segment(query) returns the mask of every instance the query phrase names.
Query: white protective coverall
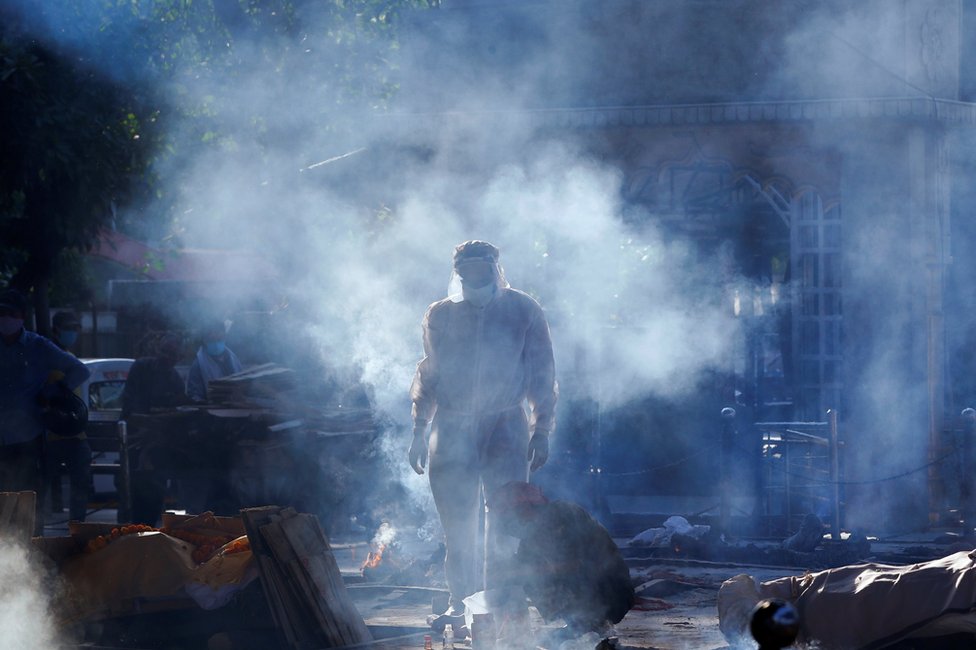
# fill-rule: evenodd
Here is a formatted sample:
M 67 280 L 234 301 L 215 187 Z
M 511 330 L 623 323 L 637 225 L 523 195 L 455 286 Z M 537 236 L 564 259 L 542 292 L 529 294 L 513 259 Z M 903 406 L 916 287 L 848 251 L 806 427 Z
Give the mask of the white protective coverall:
M 461 599 L 484 588 L 484 575 L 478 565 L 478 528 L 484 495 L 511 481 L 527 481 L 529 470 L 527 452 L 530 433 L 548 434 L 554 426 L 554 410 L 557 397 L 552 346 L 548 324 L 540 304 L 525 293 L 509 288 L 503 283 L 489 303 L 480 308 L 473 301 L 448 298 L 430 305 L 423 320 L 424 359 L 419 363 L 411 390 L 415 430 L 432 422 L 429 444 L 429 477 L 432 493 L 445 533 L 446 552 L 445 571 L 453 607 L 461 606 Z M 494 559 L 506 551 L 514 554 L 516 539 L 502 550 L 498 538 L 490 533 L 490 512 L 486 520 L 485 567 L 490 577 Z
M 907 638 L 919 640 L 917 647 L 929 647 L 923 640 L 958 634 L 976 635 L 976 550 L 957 552 L 939 559 L 907 565 L 891 565 L 872 563 L 852 565 L 760 582 L 747 574 L 740 574 L 724 582 L 718 591 L 719 628 L 734 647 L 738 647 L 748 635 L 751 612 L 760 599 L 777 598 L 792 602 L 800 614 L 800 626 L 797 647 L 809 645 L 826 650 L 873 650 L 887 647 Z

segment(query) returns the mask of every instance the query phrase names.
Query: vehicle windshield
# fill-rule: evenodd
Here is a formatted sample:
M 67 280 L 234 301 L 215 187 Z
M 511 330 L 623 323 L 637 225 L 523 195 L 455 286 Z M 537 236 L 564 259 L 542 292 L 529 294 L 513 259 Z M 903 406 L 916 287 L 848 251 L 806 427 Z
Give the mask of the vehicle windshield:
M 121 410 L 122 406 L 122 395 L 125 384 L 124 379 L 92 383 L 89 387 L 89 407 L 93 410 Z

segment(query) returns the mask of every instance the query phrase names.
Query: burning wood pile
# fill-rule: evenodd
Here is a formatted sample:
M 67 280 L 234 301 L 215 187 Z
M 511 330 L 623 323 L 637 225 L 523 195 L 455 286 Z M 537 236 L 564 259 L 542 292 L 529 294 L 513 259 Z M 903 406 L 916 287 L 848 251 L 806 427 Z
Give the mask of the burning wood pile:
M 409 557 L 404 551 L 397 539 L 398 532 L 395 527 L 384 521 L 378 529 L 370 543 L 367 555 L 360 568 L 360 573 L 366 582 L 391 585 L 412 585 L 441 586 L 443 582 L 442 572 L 445 553 L 445 548 L 442 543 L 428 558 Z
M 397 530 L 387 522 L 383 522 L 380 526 L 370 543 L 370 549 L 360 569 L 362 576 L 369 582 L 382 582 L 392 579 L 402 568 L 399 545 L 396 541 Z
M 363 571 L 375 568 L 381 564 L 384 553 L 388 547 L 392 547 L 396 534 L 396 530 L 387 522 L 383 522 L 375 535 L 370 545 L 370 549 L 366 559 L 361 567 Z

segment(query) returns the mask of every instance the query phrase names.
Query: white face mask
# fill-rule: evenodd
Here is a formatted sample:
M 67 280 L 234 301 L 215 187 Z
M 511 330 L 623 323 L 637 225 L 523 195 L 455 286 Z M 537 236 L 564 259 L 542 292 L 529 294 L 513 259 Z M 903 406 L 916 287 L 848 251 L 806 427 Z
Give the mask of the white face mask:
M 475 288 L 470 288 L 462 285 L 462 291 L 464 299 L 479 307 L 483 307 L 491 301 L 497 290 L 497 284 L 493 281 L 481 287 Z
M 7 336 L 11 336 L 19 332 L 23 326 L 24 319 L 20 318 L 17 318 L 9 316 L 2 316 L 0 319 L 0 335 Z

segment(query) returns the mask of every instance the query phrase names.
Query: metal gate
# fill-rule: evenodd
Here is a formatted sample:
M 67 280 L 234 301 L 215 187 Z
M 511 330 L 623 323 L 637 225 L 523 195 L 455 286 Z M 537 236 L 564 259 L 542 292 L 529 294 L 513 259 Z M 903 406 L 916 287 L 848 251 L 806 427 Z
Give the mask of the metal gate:
M 840 531 L 843 519 L 841 486 L 842 482 L 840 444 L 838 440 L 836 412 L 829 411 L 827 422 L 760 422 L 753 425 L 760 435 L 761 453 L 762 503 L 761 525 L 767 536 L 782 536 L 797 530 L 804 516 L 811 513 L 830 523 L 832 531 Z

